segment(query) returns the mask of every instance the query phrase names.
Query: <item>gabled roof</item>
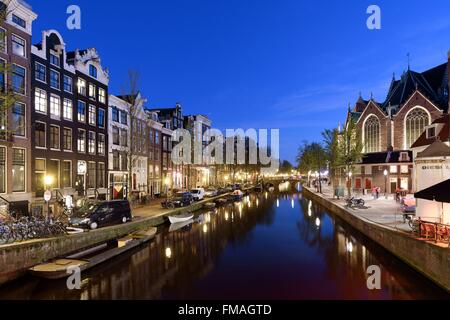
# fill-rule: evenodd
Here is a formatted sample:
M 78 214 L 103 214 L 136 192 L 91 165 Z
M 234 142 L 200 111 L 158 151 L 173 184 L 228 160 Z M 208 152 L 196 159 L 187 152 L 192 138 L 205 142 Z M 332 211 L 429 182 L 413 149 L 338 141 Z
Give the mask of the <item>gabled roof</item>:
M 428 138 L 427 139 L 427 135 L 426 131 L 421 134 L 421 135 L 415 142 L 411 147 L 412 148 L 416 148 L 431 145 L 434 141 L 438 140 L 443 141 L 449 141 L 450 139 L 450 117 L 447 113 L 441 117 L 435 120 L 432 124 L 442 124 L 444 125 L 442 129 L 438 132 L 436 137 Z
M 450 157 L 450 147 L 441 141 L 437 140 L 434 142 L 422 152 L 418 154 L 416 158 L 423 158 L 442 157 Z

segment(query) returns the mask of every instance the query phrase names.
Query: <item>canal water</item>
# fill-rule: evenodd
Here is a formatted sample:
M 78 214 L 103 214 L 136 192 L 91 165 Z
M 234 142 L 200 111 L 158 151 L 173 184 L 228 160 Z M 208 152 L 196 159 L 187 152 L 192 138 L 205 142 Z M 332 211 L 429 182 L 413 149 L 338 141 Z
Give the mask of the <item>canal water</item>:
M 303 197 L 300 192 L 283 192 L 252 194 L 237 202 L 200 215 L 197 222 L 177 230 L 169 230 L 169 226 L 161 227 L 155 239 L 147 245 L 83 274 L 81 290 L 68 291 L 65 281 L 46 281 L 27 276 L 0 289 L 0 299 L 411 299 L 448 298 L 446 293 L 384 250 L 342 222 L 334 218 L 321 207 Z M 374 265 L 381 267 L 381 290 L 367 290 L 367 268 Z

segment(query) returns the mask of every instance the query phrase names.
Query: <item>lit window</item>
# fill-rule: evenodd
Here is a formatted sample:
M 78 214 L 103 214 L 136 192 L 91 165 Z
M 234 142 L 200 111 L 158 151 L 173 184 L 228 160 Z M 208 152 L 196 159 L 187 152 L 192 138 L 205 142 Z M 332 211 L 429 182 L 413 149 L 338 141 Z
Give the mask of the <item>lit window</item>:
M 60 117 L 61 113 L 60 114 L 61 108 L 61 102 L 59 97 L 52 95 L 51 94 L 50 101 L 50 114 L 56 117 Z
M 95 127 L 96 123 L 96 107 L 92 105 L 89 105 L 89 123 L 90 125 L 94 125 Z
M 98 141 L 98 154 L 101 155 L 105 155 L 105 135 L 101 134 L 99 134 Z
M 69 120 L 73 120 L 73 104 L 72 100 L 68 99 L 64 99 L 63 108 L 63 115 L 64 119 Z
M 47 113 L 47 92 L 41 89 L 37 88 L 35 90 L 35 110 L 38 112 Z
M 98 91 L 98 95 L 99 95 L 98 99 L 100 103 L 106 104 L 106 92 L 103 88 L 99 88 Z
M 366 121 L 364 127 L 364 135 L 365 151 L 366 153 L 370 153 L 379 152 L 380 150 L 380 145 L 379 141 L 380 133 L 380 123 L 377 117 L 372 115 Z
M 409 167 L 406 165 L 402 165 L 401 168 L 401 173 L 404 174 L 408 174 L 409 172 Z
M 93 100 L 96 100 L 96 86 L 92 84 L 89 84 L 89 98 Z
M 88 135 L 88 150 L 89 154 L 95 154 L 96 152 L 96 136 L 95 132 L 91 132 L 91 130 Z
M 398 173 L 398 169 L 397 166 L 390 166 L 390 173 L 391 173 L 395 174 Z
M 78 89 L 78 93 L 81 95 L 86 96 L 86 81 L 80 78 L 78 80 L 78 85 L 77 83 Z
M 77 147 L 79 152 L 81 153 L 85 153 L 86 151 L 86 135 L 85 130 L 80 129 L 78 130 Z
M 12 164 L 12 176 L 13 192 L 25 192 L 25 180 L 26 174 L 25 170 L 26 156 L 26 149 L 19 149 L 13 148 Z
M 406 144 L 407 142 L 406 148 L 408 149 L 411 147 L 424 131 L 426 126 L 429 125 L 430 119 L 427 112 L 420 108 L 414 108 L 408 115 L 406 119 Z

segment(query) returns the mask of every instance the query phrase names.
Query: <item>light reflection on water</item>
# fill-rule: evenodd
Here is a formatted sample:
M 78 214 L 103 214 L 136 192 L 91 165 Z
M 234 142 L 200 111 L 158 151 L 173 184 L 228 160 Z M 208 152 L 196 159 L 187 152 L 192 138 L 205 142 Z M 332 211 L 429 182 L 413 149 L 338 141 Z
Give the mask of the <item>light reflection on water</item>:
M 301 195 L 287 192 L 252 194 L 241 201 L 203 214 L 200 221 L 170 233 L 165 225 L 154 240 L 147 245 L 117 259 L 102 265 L 85 274 L 81 291 L 67 291 L 64 281 L 46 281 L 28 277 L 20 280 L 0 290 L 0 299 L 28 298 L 33 299 L 401 299 L 447 297 L 445 293 L 373 243 L 326 213 L 323 209 Z M 382 270 L 382 291 L 369 291 L 366 286 L 366 270 L 371 265 L 380 265 Z

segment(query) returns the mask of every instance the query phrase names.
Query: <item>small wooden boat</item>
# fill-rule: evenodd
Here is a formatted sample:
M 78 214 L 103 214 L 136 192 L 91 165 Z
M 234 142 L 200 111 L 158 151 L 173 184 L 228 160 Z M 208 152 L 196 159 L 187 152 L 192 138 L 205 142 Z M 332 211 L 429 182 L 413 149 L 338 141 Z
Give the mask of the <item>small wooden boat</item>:
M 184 222 L 180 222 L 171 224 L 169 228 L 169 232 L 174 232 L 184 228 L 194 223 L 194 220 L 192 219 L 189 220 Z
M 189 220 L 193 219 L 194 215 L 191 213 L 184 213 L 186 214 L 182 214 L 174 216 L 168 216 L 169 220 L 171 224 L 183 222 L 185 222 Z
M 66 278 L 71 275 L 73 270 L 78 267 L 81 272 L 85 271 L 93 267 L 120 255 L 138 246 L 151 240 L 155 235 L 158 229 L 154 228 L 150 228 L 150 229 L 134 233 L 122 238 L 117 239 L 117 245 L 111 248 L 108 244 L 103 244 L 83 251 L 64 258 L 52 260 L 52 261 L 35 266 L 29 269 L 31 274 L 42 278 L 51 279 L 59 279 Z

